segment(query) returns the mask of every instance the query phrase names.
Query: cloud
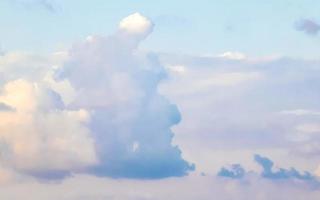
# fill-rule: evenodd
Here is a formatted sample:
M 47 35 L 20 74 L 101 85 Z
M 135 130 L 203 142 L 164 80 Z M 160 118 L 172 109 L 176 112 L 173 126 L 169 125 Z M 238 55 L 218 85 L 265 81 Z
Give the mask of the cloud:
M 305 172 L 302 174 L 297 170 L 293 167 L 289 169 L 279 168 L 278 170 L 274 170 L 274 162 L 266 157 L 264 157 L 257 154 L 255 155 L 254 156 L 254 160 L 262 169 L 260 176 L 263 178 L 274 180 L 288 179 L 292 179 L 308 181 L 315 183 L 319 183 L 315 176 L 313 175 L 309 172 Z M 225 177 L 235 179 L 241 179 L 246 177 L 250 175 L 257 175 L 257 173 L 255 172 L 246 172 L 244 168 L 239 164 L 234 164 L 229 168 L 222 167 L 218 173 L 217 175 L 221 177 Z
M 8 52 L 1 56 L 0 57 L 0 66 L 1 64 L 0 73 L 0 84 L 3 85 L 7 82 L 23 78 L 25 80 L 36 82 L 42 81 L 45 76 L 55 68 L 63 63 L 67 56 L 62 53 L 55 53 L 47 55 L 41 55 L 22 52 Z
M 243 167 L 239 164 L 233 164 L 229 169 L 224 167 L 218 172 L 218 176 L 224 177 L 235 178 L 242 178 L 245 174 L 246 173 Z
M 0 199 L 15 199 L 28 198 L 34 200 L 60 199 L 65 200 L 94 199 L 211 199 L 215 195 L 222 200 L 239 199 L 276 200 L 289 199 L 319 199 L 318 187 L 312 187 L 315 177 L 310 173 L 301 173 L 296 168 L 309 169 L 315 166 L 316 159 L 311 159 L 306 162 L 297 154 L 291 155 L 290 151 L 305 145 L 319 147 L 319 143 L 310 143 L 318 138 L 313 134 L 309 141 L 299 142 L 287 138 L 301 124 L 317 124 L 318 98 L 319 62 L 292 59 L 258 60 L 253 63 L 245 59 L 223 59 L 215 57 L 191 56 L 165 56 L 140 50 L 139 45 L 152 31 L 153 25 L 151 21 L 137 12 L 120 22 L 118 30 L 110 36 L 93 36 L 74 44 L 69 51 L 48 56 L 38 56 L 21 53 L 7 53 L 0 57 L 0 183 L 14 177 L 15 183 L 0 187 Z M 270 159 L 257 155 L 256 161 L 262 169 L 262 174 L 245 170 L 251 163 L 242 156 L 255 150 L 264 151 L 277 156 L 282 163 L 292 163 L 295 168 L 277 169 Z M 236 158 L 241 158 L 237 164 L 222 168 L 218 175 L 238 180 L 226 179 L 210 175 L 215 166 Z M 45 179 L 60 179 L 60 184 L 46 184 L 29 177 Z M 203 168 L 207 169 L 206 176 L 196 176 Z M 196 163 L 199 170 L 192 174 L 188 174 L 196 168 L 189 160 Z M 300 126 L 300 130 L 316 130 Z M 27 176 L 22 182 L 18 175 Z M 312 154 L 317 152 L 315 148 L 311 148 Z M 281 111 L 290 111 L 280 115 Z
M 11 107 L 3 103 L 0 103 L 0 112 L 14 111 L 12 110 L 15 110 Z
M 244 54 L 240 52 L 226 52 L 222 54 L 217 56 L 217 57 L 226 58 L 224 59 L 239 60 L 243 60 L 247 58 L 248 57 Z
M 93 111 L 90 127 L 96 142 L 96 149 L 101 163 L 91 169 L 93 173 L 103 176 L 141 178 L 159 178 L 171 176 L 182 176 L 195 167 L 181 158 L 181 150 L 176 146 L 172 145 L 173 134 L 170 127 L 180 122 L 180 114 L 177 107 L 156 91 L 161 80 L 167 75 L 155 54 L 141 52 L 136 49 L 143 36 L 147 36 L 152 29 L 152 23 L 140 14 L 136 13 L 122 20 L 119 26 L 120 32 L 108 37 L 93 36 L 81 43 L 75 45 L 70 51 L 70 57 L 66 64 L 58 73 L 57 78 L 61 80 L 67 79 L 77 92 L 76 96 L 70 107 L 78 109 L 83 108 Z
M 124 31 L 126 33 L 134 35 L 139 38 L 143 39 L 151 33 L 153 29 L 153 23 L 147 18 L 139 13 L 135 13 L 130 15 L 125 18 L 119 23 L 119 27 L 120 31 Z
M 292 178 L 304 180 L 313 180 L 316 178 L 310 174 L 312 173 L 306 172 L 305 171 L 303 175 L 294 168 L 286 169 L 281 168 L 277 170 L 279 171 L 273 171 L 273 169 L 272 169 L 274 164 L 271 160 L 265 157 L 259 156 L 261 155 L 256 154 L 254 157 L 255 161 L 263 168 L 263 170 L 261 174 L 263 177 L 271 179 L 287 179 Z
M 14 109 L 12 112 L 0 112 L 0 143 L 2 155 L 0 161 L 4 165 L 21 172 L 41 178 L 60 178 L 72 172 L 82 170 L 86 167 L 97 163 L 97 160 L 93 140 L 90 135 L 90 131 L 85 125 L 89 119 L 87 111 L 83 110 L 66 110 L 58 94 L 51 90 L 41 85 L 20 79 L 8 82 L 4 87 L 0 97 L 0 101 Z
M 254 151 L 271 156 L 280 161 L 280 164 L 291 163 L 291 166 L 309 171 L 313 171 L 320 164 L 316 156 L 319 152 L 319 134 L 303 134 L 308 136 L 308 140 L 302 140 L 298 138 L 297 126 L 305 124 L 319 124 L 320 119 L 316 112 L 320 109 L 318 87 L 320 78 L 319 73 L 319 60 L 305 60 L 288 58 L 257 59 L 252 63 L 250 57 L 245 60 L 233 60 L 214 57 L 189 55 L 181 55 L 161 54 L 160 59 L 165 65 L 169 72 L 169 78 L 159 86 L 160 92 L 179 105 L 183 121 L 173 128 L 176 134 L 175 141 L 181 148 L 186 159 L 196 163 L 199 171 L 207 173 L 220 170 L 219 166 L 223 166 L 227 163 L 231 163 L 235 159 L 241 157 L 241 161 L 236 162 L 248 168 L 255 169 L 255 164 L 248 158 Z
M 140 51 L 138 47 L 140 42 L 151 33 L 153 25 L 151 21 L 139 13 L 135 13 L 122 20 L 117 31 L 110 36 L 90 36 L 86 40 L 76 43 L 68 52 L 56 53 L 46 57 L 19 53 L 8 53 L 0 58 L 1 70 L 0 85 L 0 102 L 3 110 L 8 107 L 12 108 L 12 112 L 0 112 L 0 145 L 4 156 L 0 158 L 0 163 L 20 173 L 44 179 L 58 179 L 77 173 L 86 173 L 101 176 L 152 179 L 176 176 L 185 176 L 196 167 L 183 159 L 181 149 L 172 143 L 174 135 L 170 127 L 179 123 L 181 119 L 180 113 L 177 106 L 158 93 L 157 88 L 160 83 L 167 75 L 156 54 Z
M 306 115 L 320 115 L 320 111 L 311 110 L 303 109 L 296 109 L 294 110 L 286 110 L 280 111 L 280 114 L 291 115 L 303 116 Z
M 320 29 L 320 24 L 315 21 L 311 19 L 301 19 L 295 23 L 295 26 L 298 31 L 302 31 L 309 35 L 313 36 L 317 35 Z
M 197 199 L 210 200 L 214 197 L 220 200 L 233 200 L 231 199 L 244 200 L 252 199 L 257 200 L 282 200 L 286 199 L 297 200 L 319 200 L 320 191 L 305 182 L 295 182 L 289 179 L 276 182 L 256 177 L 249 177 L 245 180 L 223 179 L 213 176 L 193 176 L 155 180 L 136 180 L 101 178 L 89 176 L 78 175 L 65 180 L 59 184 L 47 184 L 39 182 L 25 181 L 0 187 L 0 199 L 7 199 L 44 200 L 54 200 L 58 199 L 65 200 L 93 200 L 110 199 L 133 200 L 159 200 L 163 199 L 172 200 L 192 200 Z
M 35 7 L 40 7 L 48 11 L 53 13 L 57 11 L 58 7 L 55 1 L 53 0 L 14 0 L 14 2 L 15 2 L 22 5 L 27 8 Z
M 319 165 L 315 172 L 315 173 L 319 178 L 320 176 L 320 165 Z

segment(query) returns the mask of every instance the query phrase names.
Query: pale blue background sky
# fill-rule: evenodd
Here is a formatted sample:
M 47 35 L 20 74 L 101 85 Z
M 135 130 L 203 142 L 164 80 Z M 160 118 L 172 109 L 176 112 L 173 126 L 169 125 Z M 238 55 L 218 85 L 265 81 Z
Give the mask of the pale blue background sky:
M 199 0 L 195 1 L 165 0 L 160 1 L 142 0 L 0 0 L 0 199 L 49 200 L 146 199 L 191 200 L 197 199 L 210 200 L 214 197 L 224 200 L 284 200 L 320 200 L 320 58 L 320 0 L 314 0 Z M 234 51 L 246 54 L 248 58 L 240 56 L 210 57 L 201 55 L 216 55 L 227 51 Z M 68 50 L 74 43 L 95 34 L 107 37 L 92 37 Z M 149 18 L 155 23 L 154 31 L 144 40 L 151 28 Z M 117 26 L 122 19 L 125 23 L 117 33 Z M 301 23 L 299 32 L 296 23 L 302 19 Z M 139 43 L 142 50 L 134 48 Z M 58 50 L 66 53 L 53 54 Z
M 239 51 L 252 56 L 262 56 L 277 55 L 310 58 L 319 58 L 318 53 L 320 49 L 319 36 L 311 37 L 294 29 L 294 22 L 302 18 L 308 18 L 319 20 L 320 1 L 310 0 L 293 1 L 285 0 L 255 1 L 251 0 L 237 1 L 224 1 L 208 0 L 188 1 L 174 0 L 152 1 L 142 0 L 138 1 L 126 0 L 111 1 L 97 0 L 51 0 L 54 11 L 45 7 L 40 0 L 0 0 L 0 43 L 3 49 L 9 51 L 14 50 L 37 51 L 54 51 L 68 48 L 74 41 L 82 39 L 91 34 L 109 34 L 115 31 L 118 22 L 124 17 L 134 12 L 139 12 L 151 18 L 156 25 L 154 32 L 141 47 L 153 50 L 176 53 L 199 54 L 216 54 L 228 51 Z

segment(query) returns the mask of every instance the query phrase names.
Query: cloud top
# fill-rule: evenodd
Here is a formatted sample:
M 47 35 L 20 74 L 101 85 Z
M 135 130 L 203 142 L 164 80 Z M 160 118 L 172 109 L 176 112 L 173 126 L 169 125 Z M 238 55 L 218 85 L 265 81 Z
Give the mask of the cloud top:
M 128 16 L 122 20 L 121 21 L 119 24 L 119 29 L 129 34 L 132 34 L 137 36 L 143 38 L 147 36 L 152 32 L 154 24 L 153 26 L 153 23 L 148 18 L 144 16 L 139 13 L 135 13 Z

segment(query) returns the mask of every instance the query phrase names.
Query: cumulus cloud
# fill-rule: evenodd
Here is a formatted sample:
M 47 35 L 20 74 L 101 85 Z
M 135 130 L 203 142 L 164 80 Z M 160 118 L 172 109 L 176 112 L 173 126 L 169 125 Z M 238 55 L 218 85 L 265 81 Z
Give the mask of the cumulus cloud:
M 261 174 L 263 177 L 273 179 L 285 179 L 292 178 L 304 180 L 314 180 L 314 176 L 310 175 L 312 174 L 308 172 L 305 172 L 302 174 L 292 167 L 291 169 L 287 169 L 281 168 L 276 171 L 273 171 L 272 169 L 274 164 L 273 161 L 272 161 L 266 157 L 261 156 L 257 154 L 257 155 L 254 156 L 255 161 L 263 168 L 263 170 Z
M 319 149 L 317 130 L 319 103 L 319 62 L 288 59 L 257 60 L 253 62 L 241 53 L 228 52 L 221 57 L 162 55 L 139 50 L 139 44 L 152 32 L 153 23 L 141 14 L 135 13 L 122 20 L 117 31 L 109 36 L 93 36 L 74 44 L 70 50 L 47 56 L 39 56 L 22 53 L 6 53 L 0 57 L 0 184 L 18 176 L 28 176 L 24 181 L 0 187 L 0 199 L 19 199 L 23 198 L 47 200 L 54 199 L 70 200 L 117 199 L 210 199 L 218 195 L 222 200 L 239 199 L 278 200 L 289 199 L 319 199 L 319 189 L 311 186 L 316 177 L 308 172 L 302 173 L 295 168 L 313 170 L 320 164 L 314 158 L 304 162 L 305 157 L 290 153 L 299 148 L 314 155 L 318 155 Z M 252 154 L 253 150 L 265 151 L 272 155 L 277 155 L 281 165 L 288 162 L 293 168 L 277 168 L 270 159 L 257 155 L 251 164 L 243 155 Z M 240 158 L 239 163 L 220 169 L 218 177 L 209 175 L 218 165 Z M 46 184 L 30 180 L 29 176 L 40 178 L 61 180 L 60 184 Z M 306 140 L 293 140 L 292 136 L 296 131 L 307 133 L 311 136 Z M 263 173 L 248 171 L 248 166 L 259 163 Z M 189 160 L 196 163 L 199 170 L 192 174 L 188 173 L 196 168 Z M 196 176 L 203 171 L 206 176 Z M 61 179 L 66 176 L 73 176 L 68 179 Z
M 75 44 L 68 52 L 56 53 L 48 57 L 28 55 L 21 53 L 9 53 L 0 57 L 1 73 L 0 81 L 1 85 L 0 102 L 1 107 L 0 116 L 0 145 L 3 153 L 0 162 L 20 173 L 48 179 L 59 178 L 76 173 L 89 173 L 101 176 L 139 178 L 161 178 L 173 176 L 184 176 L 194 169 L 194 165 L 184 160 L 180 149 L 172 143 L 173 133 L 170 128 L 181 121 L 181 117 L 178 108 L 163 96 L 158 93 L 157 88 L 159 84 L 166 76 L 166 72 L 155 54 L 141 51 L 138 48 L 140 42 L 151 33 L 153 25 L 151 21 L 139 13 L 135 13 L 122 20 L 116 33 L 108 37 L 100 36 L 90 36 L 85 40 Z
M 278 169 L 274 169 L 274 165 L 273 161 L 266 157 L 257 154 L 255 155 L 254 156 L 254 161 L 262 168 L 261 177 L 273 180 L 290 179 L 292 179 L 308 181 L 315 183 L 319 183 L 315 176 L 313 175 L 309 172 L 300 173 L 299 171 L 292 167 L 289 169 L 280 168 Z M 234 164 L 229 167 L 230 168 L 222 167 L 220 170 L 217 175 L 221 177 L 224 177 L 236 179 L 240 179 L 251 174 L 257 174 L 257 172 L 246 172 L 244 168 L 239 164 Z
M 42 81 L 44 77 L 48 75 L 52 70 L 58 66 L 62 65 L 67 56 L 65 53 L 54 53 L 50 55 L 41 55 L 29 53 L 21 52 L 8 52 L 0 56 L 0 87 L 2 87 L 6 82 L 15 80 L 23 78 L 25 80 L 36 82 Z
M 139 13 L 135 13 L 130 15 L 125 18 L 119 23 L 119 27 L 120 31 L 122 31 L 126 33 L 134 35 L 137 37 L 142 39 L 149 35 L 152 32 L 154 24 L 147 18 Z
M 74 108 L 85 108 L 92 111 L 91 129 L 96 142 L 96 150 L 101 161 L 100 165 L 92 168 L 92 172 L 98 175 L 118 177 L 153 178 L 158 178 L 170 176 L 182 176 L 194 168 L 181 158 L 181 152 L 178 147 L 171 144 L 173 135 L 169 127 L 180 122 L 180 114 L 177 107 L 157 92 L 157 87 L 159 83 L 166 75 L 164 68 L 159 62 L 155 54 L 139 52 L 137 46 L 142 37 L 146 36 L 152 29 L 152 23 L 140 14 L 136 13 L 122 20 L 119 25 L 120 32 L 108 37 L 101 37 L 93 36 L 87 40 L 74 46 L 70 51 L 70 57 L 64 68 L 59 71 L 57 78 L 62 80 L 68 79 L 77 92 L 75 99 L 70 106 Z M 123 29 L 127 34 L 122 34 Z
M 309 35 L 313 36 L 317 35 L 320 29 L 320 25 L 315 20 L 309 19 L 301 19 L 295 23 L 296 28 L 298 31 L 302 31 Z
M 0 132 L 2 156 L 0 162 L 7 166 L 22 172 L 39 177 L 48 178 L 58 178 L 74 171 L 80 170 L 97 162 L 93 141 L 90 135 L 90 130 L 84 125 L 88 122 L 87 112 L 84 110 L 66 110 L 58 94 L 47 88 L 45 88 L 41 85 L 20 79 L 9 82 L 5 85 L 0 97 L 0 101 L 14 109 L 12 112 L 0 112 Z
M 239 164 L 234 164 L 229 168 L 222 167 L 220 171 L 218 172 L 218 176 L 224 177 L 235 178 L 242 178 L 245 174 L 246 173 L 243 167 Z

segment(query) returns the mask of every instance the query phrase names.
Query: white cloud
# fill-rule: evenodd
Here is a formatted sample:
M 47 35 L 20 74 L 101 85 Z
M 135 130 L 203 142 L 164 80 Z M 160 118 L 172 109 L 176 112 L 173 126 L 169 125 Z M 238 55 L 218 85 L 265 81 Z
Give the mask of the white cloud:
M 213 88 L 226 87 L 235 87 L 239 85 L 246 85 L 263 79 L 263 74 L 259 72 L 251 71 L 253 72 L 241 72 L 243 71 L 227 72 L 215 71 L 211 69 L 206 68 L 201 70 L 181 65 L 175 65 L 173 66 L 168 66 L 169 71 L 171 79 L 167 82 L 160 86 L 160 90 L 168 95 L 169 93 L 173 92 L 177 95 L 178 94 L 194 94 L 205 91 L 212 90 Z
M 293 115 L 301 116 L 306 115 L 320 115 L 320 111 L 311 110 L 303 109 L 295 109 L 293 110 L 286 110 L 280 111 L 280 114 Z
M 139 13 L 135 13 L 128 16 L 122 20 L 121 21 L 119 24 L 119 29 L 128 33 L 131 34 L 135 35 L 142 38 L 146 37 L 148 34 L 152 32 L 153 28 L 153 23 L 147 18 Z
M 9 81 L 20 79 L 28 80 L 32 82 L 41 81 L 48 72 L 60 65 L 65 61 L 68 56 L 65 52 L 56 52 L 52 54 L 46 55 L 41 55 L 22 52 L 8 52 L 1 56 L 0 57 L 0 84 L 2 85 Z
M 218 57 L 224 58 L 232 60 L 243 60 L 247 58 L 248 57 L 244 54 L 240 52 L 232 52 L 228 51 L 228 52 L 223 53 L 217 56 Z
M 63 110 L 63 104 L 59 101 L 59 97 L 53 92 L 36 83 L 32 83 L 22 80 L 7 82 L 0 97 L 0 101 L 15 109 L 13 112 L 0 112 L 0 130 L 1 144 L 3 155 L 0 161 L 7 166 L 26 173 L 43 172 L 54 170 L 64 170 L 68 171 L 79 170 L 91 165 L 96 164 L 97 160 L 92 138 L 90 136 L 90 131 L 85 125 L 89 120 L 87 111 L 83 110 L 77 110 L 73 111 Z
M 73 45 L 69 52 L 57 52 L 47 56 L 39 56 L 21 53 L 10 53 L 0 57 L 0 70 L 4 73 L 0 79 L 1 88 L 0 99 L 0 145 L 4 153 L 0 163 L 20 173 L 48 179 L 59 178 L 74 173 L 91 173 L 101 176 L 140 178 L 158 178 L 187 175 L 195 167 L 182 158 L 180 148 L 171 144 L 173 133 L 170 128 L 180 122 L 180 114 L 177 107 L 157 92 L 158 83 L 167 75 L 164 68 L 159 62 L 156 54 L 138 51 L 138 44 L 152 31 L 153 23 L 137 12 L 121 21 L 118 31 L 110 36 L 90 36 L 85 40 Z

